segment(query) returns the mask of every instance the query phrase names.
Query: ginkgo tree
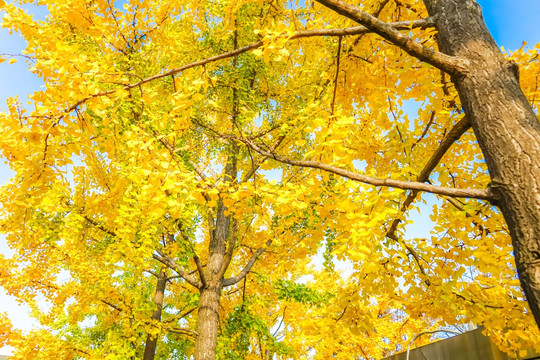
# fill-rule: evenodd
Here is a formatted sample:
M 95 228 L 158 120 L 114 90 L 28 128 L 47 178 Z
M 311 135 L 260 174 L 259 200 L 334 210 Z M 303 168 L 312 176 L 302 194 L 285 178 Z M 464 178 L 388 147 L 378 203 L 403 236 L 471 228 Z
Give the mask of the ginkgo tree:
M 540 346 L 537 270 L 538 196 L 539 123 L 528 100 L 538 95 L 536 49 L 502 56 L 485 28 L 477 5 L 470 0 L 364 1 L 355 6 L 336 0 L 301 3 L 229 1 L 41 1 L 49 12 L 46 21 L 34 21 L 21 4 L 3 4 L 3 26 L 22 35 L 29 42 L 24 54 L 31 71 L 43 80 L 44 89 L 29 96 L 29 105 L 13 97 L 2 115 L 2 153 L 17 175 L 1 190 L 2 229 L 16 255 L 2 258 L 1 286 L 31 307 L 43 327 L 24 334 L 2 321 L 2 328 L 10 336 L 0 339 L 16 348 L 16 359 L 239 358 L 380 358 L 404 348 L 416 333 L 442 326 L 471 322 L 481 324 L 501 348 L 513 354 Z M 430 215 L 435 225 L 431 238 L 404 238 L 404 225 L 408 213 L 426 199 L 425 192 L 441 197 Z M 345 260 L 353 268 L 350 275 L 335 269 L 336 260 Z M 520 64 L 524 96 L 516 73 Z M 419 108 L 416 113 L 404 110 L 412 104 Z

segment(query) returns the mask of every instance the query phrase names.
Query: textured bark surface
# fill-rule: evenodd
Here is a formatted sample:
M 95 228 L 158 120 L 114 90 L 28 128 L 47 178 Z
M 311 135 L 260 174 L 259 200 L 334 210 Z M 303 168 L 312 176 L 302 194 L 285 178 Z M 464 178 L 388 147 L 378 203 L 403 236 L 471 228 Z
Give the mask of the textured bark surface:
M 480 6 L 470 0 L 424 0 L 430 16 L 434 16 L 438 34 L 439 47 L 442 52 L 468 60 L 468 70 L 463 76 L 457 75 L 453 79 L 486 161 L 492 181 L 492 190 L 498 198 L 496 204 L 501 210 L 504 216 L 512 238 L 516 263 L 521 283 L 536 321 L 540 326 L 540 124 L 520 87 L 517 65 L 505 59 L 486 27 L 482 17 Z
M 161 317 L 162 313 L 163 305 L 164 294 L 167 282 L 167 274 L 162 270 L 158 275 L 158 276 L 154 298 L 154 302 L 156 306 L 152 316 L 152 320 L 161 321 Z M 147 337 L 143 359 L 144 360 L 153 360 L 155 356 L 156 349 L 159 336 L 151 336 L 150 333 Z
M 195 344 L 194 360 L 214 360 L 216 356 L 217 339 L 219 326 L 219 315 L 220 297 L 223 286 L 223 276 L 229 264 L 227 257 L 227 244 L 231 252 L 231 256 L 234 249 L 234 231 L 231 235 L 231 216 L 225 216 L 226 207 L 220 197 L 215 218 L 209 213 L 212 224 L 210 224 L 210 231 L 209 254 L 208 261 L 204 275 L 200 269 L 200 275 L 203 286 L 199 289 L 200 293 L 196 331 L 198 335 Z M 236 182 L 237 170 L 237 162 L 236 157 L 238 150 L 237 146 L 231 146 L 231 154 L 228 159 L 224 177 L 224 182 Z
M 225 207 L 220 199 L 215 223 L 215 227 L 211 232 L 211 238 L 209 246 L 209 255 L 208 262 L 204 276 L 203 287 L 201 287 L 200 293 L 196 331 L 198 335 L 195 344 L 194 360 L 214 360 L 216 356 L 216 352 L 219 323 L 219 312 L 220 298 L 222 287 L 222 279 L 223 273 L 222 269 L 224 262 L 226 241 L 229 235 L 230 217 L 224 215 Z M 233 170 L 226 171 L 226 176 L 231 174 Z
M 196 330 L 198 334 L 195 346 L 194 360 L 214 360 L 216 356 L 217 339 L 219 324 L 219 312 L 220 296 L 222 288 L 220 284 L 216 284 L 214 283 L 201 290 L 198 313 L 197 324 Z
M 224 217 L 224 208 L 221 201 L 220 201 L 216 218 L 216 225 L 211 238 L 209 250 L 210 254 L 204 275 L 206 285 L 200 289 L 200 293 L 196 331 L 198 335 L 196 340 L 194 358 L 196 360 L 214 360 L 216 356 L 216 352 L 219 323 L 219 312 L 220 298 L 222 287 L 222 277 L 221 270 L 225 256 L 225 241 L 228 237 L 229 223 L 229 217 Z

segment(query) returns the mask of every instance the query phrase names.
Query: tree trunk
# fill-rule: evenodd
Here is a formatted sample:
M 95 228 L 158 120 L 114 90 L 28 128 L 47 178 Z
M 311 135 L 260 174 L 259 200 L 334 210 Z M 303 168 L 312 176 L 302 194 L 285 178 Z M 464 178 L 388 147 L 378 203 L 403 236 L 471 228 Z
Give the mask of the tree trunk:
M 536 322 L 540 327 L 540 124 L 519 85 L 518 70 L 516 64 L 505 59 L 489 32 L 482 18 L 480 6 L 470 0 L 424 0 L 430 16 L 434 16 L 438 32 L 437 37 L 440 50 L 444 53 L 466 59 L 470 62 L 468 72 L 463 75 L 454 76 L 453 81 L 458 91 L 464 109 L 469 118 L 486 161 L 492 181 L 491 189 L 497 198 L 495 203 L 502 211 L 512 238 L 516 265 L 521 283 Z
M 167 281 L 167 275 L 162 269 L 158 275 L 158 276 L 158 277 L 154 299 L 154 303 L 156 304 L 156 310 L 153 312 L 152 319 L 153 320 L 161 321 L 161 317 L 163 305 L 164 293 Z M 155 356 L 155 353 L 159 336 L 153 336 L 148 334 L 145 346 L 143 360 L 153 360 Z
M 206 288 L 201 289 L 197 322 L 197 327 L 196 329 L 198 334 L 195 347 L 194 360 L 214 360 L 216 356 L 217 339 L 219 324 L 219 314 L 220 296 L 222 288 L 221 283 L 217 284 L 211 284 Z

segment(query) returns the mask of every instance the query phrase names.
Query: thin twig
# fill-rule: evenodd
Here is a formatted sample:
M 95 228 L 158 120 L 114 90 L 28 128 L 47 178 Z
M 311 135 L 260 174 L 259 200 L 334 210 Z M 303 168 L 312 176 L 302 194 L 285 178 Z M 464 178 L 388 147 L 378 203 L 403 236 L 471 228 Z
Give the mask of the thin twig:
M 342 44 L 342 36 L 339 36 L 338 44 L 337 59 L 336 72 L 334 82 L 334 88 L 332 101 L 331 106 L 331 115 L 335 115 L 335 103 L 338 85 L 338 81 L 340 68 L 340 60 Z
M 158 255 L 153 253 L 153 258 L 158 261 L 162 263 L 173 270 L 183 279 L 188 283 L 199 290 L 203 284 L 200 281 L 186 273 L 175 261 L 161 251 L 157 250 Z
M 119 88 L 101 92 L 90 95 L 78 101 L 66 110 L 63 114 L 72 112 L 77 107 L 94 98 L 103 96 L 110 95 L 121 89 L 128 90 L 132 88 L 141 86 L 152 81 L 177 74 L 189 69 L 239 55 L 248 51 L 254 50 L 264 45 L 264 42 L 261 40 L 237 49 L 181 66 L 143 79 L 137 82 Z M 300 31 L 290 36 L 289 40 L 308 37 L 327 36 L 348 36 L 369 33 L 373 31 L 364 26 L 359 26 L 350 28 L 334 29 L 321 29 Z M 432 27 L 434 23 L 430 18 L 418 20 L 390 23 L 384 24 L 389 28 L 395 29 L 395 31 L 402 30 L 406 30 L 419 27 Z
M 227 279 L 224 279 L 222 282 L 223 287 L 225 287 L 233 285 L 237 283 L 243 279 L 249 272 L 251 268 L 257 259 L 266 249 L 268 247 L 272 244 L 272 240 L 268 240 L 265 245 L 267 247 L 262 247 L 257 250 L 253 255 L 244 268 L 238 275 Z

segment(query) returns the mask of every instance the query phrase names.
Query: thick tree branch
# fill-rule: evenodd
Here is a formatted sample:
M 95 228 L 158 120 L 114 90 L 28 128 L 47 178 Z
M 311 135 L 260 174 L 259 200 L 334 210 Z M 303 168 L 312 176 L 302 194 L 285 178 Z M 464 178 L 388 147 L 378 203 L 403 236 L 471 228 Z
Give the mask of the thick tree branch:
M 198 289 L 201 289 L 202 283 L 195 278 L 188 274 L 172 259 L 161 251 L 157 250 L 157 253 L 160 255 L 153 254 L 153 258 L 158 261 L 175 271 L 178 275 L 188 283 Z
M 202 287 L 206 287 L 207 286 L 207 282 L 204 274 L 204 270 L 201 262 L 199 257 L 195 254 L 193 255 L 193 259 L 196 265 L 198 273 L 199 273 L 201 284 Z
M 185 335 L 195 338 L 197 338 L 198 334 L 197 332 L 189 329 L 177 328 L 166 328 L 166 331 L 173 333 Z
M 363 25 L 359 26 L 339 29 L 321 29 L 300 31 L 292 35 L 289 39 L 295 39 L 307 37 L 326 36 L 346 36 L 361 35 L 376 32 Z M 427 28 L 435 26 L 431 18 L 430 17 L 426 19 L 424 19 L 409 21 L 404 21 L 385 24 L 396 30 L 409 30 L 412 28 Z
M 360 182 L 371 185 L 397 188 L 405 190 L 412 190 L 423 191 L 446 196 L 462 198 L 472 198 L 494 201 L 494 196 L 489 189 L 463 189 L 432 185 L 421 182 L 412 182 L 389 179 L 382 179 L 356 173 L 334 166 L 315 161 L 303 160 L 295 160 L 284 157 L 272 152 L 264 150 L 248 139 L 238 137 L 231 135 L 219 135 L 225 138 L 233 138 L 245 144 L 261 154 L 280 162 L 291 165 L 301 167 L 306 167 L 318 169 Z
M 465 60 L 460 58 L 450 56 L 423 45 L 417 42 L 396 30 L 392 25 L 384 22 L 369 14 L 362 11 L 357 7 L 340 0 L 315 0 L 325 6 L 348 18 L 361 24 L 375 33 L 399 47 L 414 57 L 446 72 L 453 75 L 462 74 L 467 71 L 467 64 Z
M 231 232 L 229 238 L 229 242 L 228 247 L 226 252 L 220 269 L 216 277 L 216 278 L 221 279 L 225 273 L 232 259 L 234 253 L 234 249 L 236 245 L 237 238 L 238 222 L 235 218 L 232 218 L 232 225 Z
M 248 274 L 258 257 L 271 245 L 272 241 L 273 240 L 269 240 L 265 243 L 266 247 L 262 247 L 257 250 L 253 255 L 244 268 L 238 275 L 227 279 L 224 279 L 222 282 L 223 287 L 225 287 L 233 285 L 237 283 L 243 279 Z
M 439 146 L 428 161 L 416 179 L 417 182 L 425 182 L 428 180 L 431 173 L 439 163 L 442 158 L 454 142 L 458 140 L 471 126 L 469 122 L 468 117 L 464 117 L 457 123 L 453 127 L 447 135 L 442 141 Z M 407 197 L 400 209 L 400 213 L 404 213 L 416 198 L 418 191 L 413 190 Z M 387 237 L 393 240 L 397 240 L 396 233 L 395 235 L 398 226 L 401 221 L 398 217 L 393 221 L 389 229 L 386 234 Z
M 161 324 L 161 320 L 163 308 L 165 291 L 167 283 L 167 274 L 164 267 L 162 267 L 159 272 L 156 285 L 156 288 L 154 296 L 154 303 L 156 307 L 152 315 L 151 319 L 157 321 Z M 144 350 L 143 360 L 154 360 L 159 335 L 153 335 L 148 332 Z
M 431 173 L 454 142 L 458 140 L 471 126 L 467 117 L 463 117 L 458 123 L 456 123 L 441 143 L 417 177 L 417 181 L 422 182 L 427 181 Z M 426 277 L 424 281 L 427 286 L 431 286 L 431 281 L 427 277 L 428 275 L 420 260 L 420 257 L 412 247 L 400 240 L 396 234 L 397 228 L 401 222 L 401 218 L 395 218 L 385 236 L 400 243 L 414 259 L 422 274 Z M 401 214 L 405 213 L 416 197 L 419 191 L 414 190 L 407 196 L 400 209 Z M 454 199 L 448 198 L 452 202 L 458 202 Z M 430 124 L 433 120 L 433 115 L 430 121 Z

